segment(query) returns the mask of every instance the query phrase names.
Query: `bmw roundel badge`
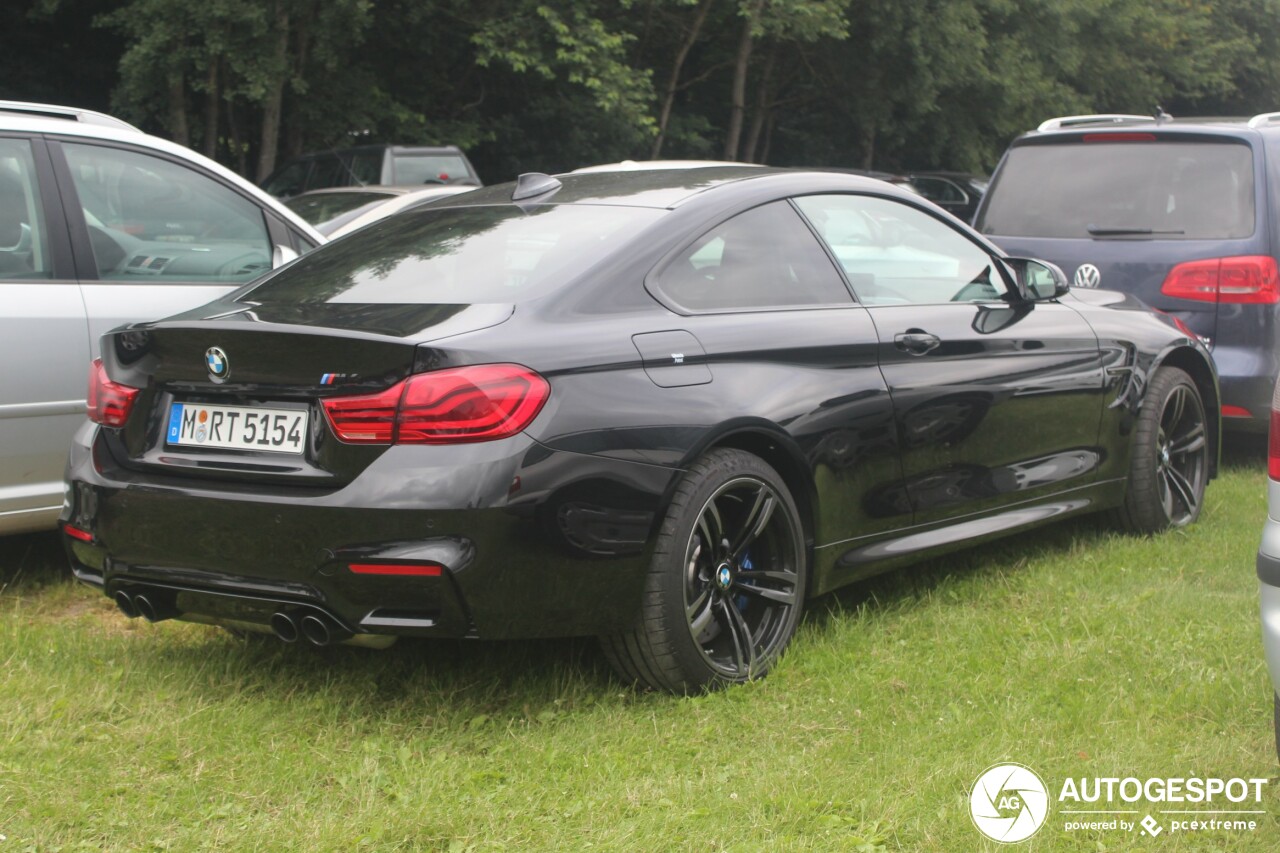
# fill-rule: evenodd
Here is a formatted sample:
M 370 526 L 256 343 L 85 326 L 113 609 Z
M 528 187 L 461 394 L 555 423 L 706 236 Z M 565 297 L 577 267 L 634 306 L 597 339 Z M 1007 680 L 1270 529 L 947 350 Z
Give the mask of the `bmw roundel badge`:
M 220 347 L 211 347 L 206 350 L 205 356 L 206 366 L 211 379 L 216 382 L 223 382 L 229 376 L 229 361 L 225 352 Z

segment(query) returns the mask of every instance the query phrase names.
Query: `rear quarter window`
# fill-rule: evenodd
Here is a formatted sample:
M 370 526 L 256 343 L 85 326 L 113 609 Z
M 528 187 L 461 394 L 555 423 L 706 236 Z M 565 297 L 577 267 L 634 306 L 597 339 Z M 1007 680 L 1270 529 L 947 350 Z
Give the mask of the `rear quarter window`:
M 1027 144 L 1011 149 L 987 196 L 987 203 L 976 225 L 983 234 L 1006 236 L 1089 239 L 1098 236 L 1148 236 L 1164 239 L 1229 239 L 1249 237 L 1255 230 L 1254 168 L 1252 150 L 1246 143 L 1224 141 L 1083 142 L 1072 140 L 1057 144 Z

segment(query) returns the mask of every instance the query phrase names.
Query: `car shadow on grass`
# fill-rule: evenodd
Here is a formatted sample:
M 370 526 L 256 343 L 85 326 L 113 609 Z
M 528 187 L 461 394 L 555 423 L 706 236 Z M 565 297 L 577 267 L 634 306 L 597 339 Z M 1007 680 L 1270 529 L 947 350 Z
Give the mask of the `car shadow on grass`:
M 69 563 L 57 532 L 40 533 L 0 536 L 0 594 L 17 590 L 31 590 L 54 583 L 64 582 L 71 577 Z
M 228 691 L 333 698 L 362 715 L 375 708 L 391 714 L 468 714 L 495 722 L 529 720 L 583 706 L 673 702 L 673 697 L 638 691 L 615 677 L 592 638 L 498 641 L 402 639 L 392 647 L 381 651 L 345 646 L 314 648 L 301 644 L 285 645 L 271 635 L 235 637 L 205 626 L 139 625 L 126 633 L 131 663 L 171 683 L 174 676 L 211 699 Z M 998 576 L 1040 556 L 1065 553 L 1085 542 L 1112 535 L 1105 517 L 1093 515 L 1054 524 L 877 575 L 810 602 L 804 618 L 805 631 L 823 633 L 860 610 L 887 611 L 920 607 L 942 585 L 957 578 L 969 581 Z M 25 590 L 68 579 L 64 555 L 55 534 L 0 539 L 0 583 Z M 1265 443 L 1237 441 L 1223 457 L 1224 466 L 1256 472 L 1260 489 L 1265 482 Z

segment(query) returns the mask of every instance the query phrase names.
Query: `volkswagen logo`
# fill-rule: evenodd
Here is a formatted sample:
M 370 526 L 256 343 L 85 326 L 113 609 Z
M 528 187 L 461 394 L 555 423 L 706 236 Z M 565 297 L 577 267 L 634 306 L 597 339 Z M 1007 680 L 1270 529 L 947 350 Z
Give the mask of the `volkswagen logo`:
M 229 374 L 229 361 L 225 352 L 220 347 L 211 347 L 206 350 L 205 357 L 206 366 L 210 377 L 215 383 L 225 381 Z
M 1098 288 L 1100 283 L 1100 271 L 1096 266 L 1086 263 L 1079 266 L 1076 271 L 1073 280 L 1073 286 L 1083 288 Z

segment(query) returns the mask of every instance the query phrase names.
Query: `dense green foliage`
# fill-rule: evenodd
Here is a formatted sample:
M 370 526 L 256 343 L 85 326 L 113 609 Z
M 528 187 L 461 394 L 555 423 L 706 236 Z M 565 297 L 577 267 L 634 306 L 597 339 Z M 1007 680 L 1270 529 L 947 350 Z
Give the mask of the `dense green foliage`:
M 505 179 L 522 170 L 557 170 L 628 157 L 711 157 L 774 163 L 860 167 L 989 169 L 1012 136 L 1048 116 L 1095 110 L 1151 113 L 1158 104 L 1176 114 L 1254 113 L 1280 108 L 1280 0 L 475 0 L 28 0 L 26 13 L 10 14 L 0 35 L 0 97 L 59 102 L 106 109 L 204 151 L 252 177 L 260 177 L 287 155 L 360 141 L 453 142 L 470 150 L 486 180 Z

